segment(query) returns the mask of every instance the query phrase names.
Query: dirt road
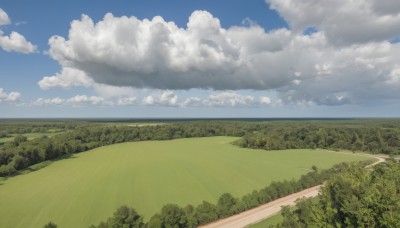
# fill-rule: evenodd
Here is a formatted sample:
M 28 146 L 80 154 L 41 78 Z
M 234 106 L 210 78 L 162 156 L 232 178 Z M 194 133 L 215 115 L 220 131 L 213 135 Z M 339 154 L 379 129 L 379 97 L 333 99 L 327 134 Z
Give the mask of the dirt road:
M 306 198 L 318 196 L 321 185 L 306 189 L 300 192 L 295 193 L 278 199 L 268 203 L 233 216 L 228 217 L 199 227 L 204 228 L 241 228 L 256 223 L 265 219 L 272 216 L 280 211 L 282 206 L 295 205 L 295 201 L 300 198 Z M 372 164 L 365 167 L 367 168 L 371 167 L 385 161 L 385 159 L 383 158 L 368 154 L 353 154 L 356 156 L 362 156 L 374 158 L 379 160 Z M 347 153 L 345 152 L 338 152 L 341 153 Z
M 260 206 L 241 213 L 227 218 L 223 219 L 217 221 L 200 227 L 205 228 L 235 228 L 244 227 L 251 224 L 255 223 L 271 216 L 279 212 L 282 206 L 289 205 L 295 205 L 295 201 L 299 198 L 306 197 L 306 198 L 310 197 L 314 197 L 318 195 L 321 186 L 314 186 L 316 187 L 309 188 L 300 192 L 295 193 L 278 199 L 268 203 Z

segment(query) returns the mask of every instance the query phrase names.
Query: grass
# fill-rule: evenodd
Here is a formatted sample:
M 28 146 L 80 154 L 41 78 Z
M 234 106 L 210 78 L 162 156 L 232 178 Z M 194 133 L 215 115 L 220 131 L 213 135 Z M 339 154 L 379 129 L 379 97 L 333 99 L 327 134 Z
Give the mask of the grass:
M 313 164 L 320 168 L 326 168 L 343 161 L 353 161 L 367 159 L 362 157 L 324 152 L 320 150 L 298 150 L 268 151 L 239 148 L 229 144 L 237 138 L 229 137 L 211 137 L 162 141 L 150 141 L 118 144 L 99 148 L 72 156 L 67 159 L 53 162 L 46 167 L 30 173 L 9 178 L 0 182 L 0 227 L 40 227 L 51 220 L 61 227 L 87 227 L 91 224 L 96 224 L 110 216 L 118 206 L 125 204 L 133 207 L 148 220 L 150 216 L 159 211 L 161 207 L 167 203 L 175 203 L 183 206 L 189 203 L 196 205 L 206 200 L 214 203 L 222 193 L 229 192 L 238 197 L 257 189 L 267 186 L 272 181 L 295 178 L 307 173 Z
M 278 213 L 258 223 L 248 226 L 246 227 L 249 228 L 268 228 L 268 227 L 276 225 L 283 222 L 283 216 L 279 213 Z
M 283 217 L 280 212 L 270 217 L 255 224 L 253 224 L 249 226 L 246 227 L 248 228 L 267 228 L 271 226 L 273 227 L 278 224 L 283 222 Z M 310 200 L 313 201 L 315 204 L 319 199 L 319 197 L 315 197 Z M 295 206 L 291 207 L 291 209 L 292 210 L 298 209 L 296 208 L 298 207 Z

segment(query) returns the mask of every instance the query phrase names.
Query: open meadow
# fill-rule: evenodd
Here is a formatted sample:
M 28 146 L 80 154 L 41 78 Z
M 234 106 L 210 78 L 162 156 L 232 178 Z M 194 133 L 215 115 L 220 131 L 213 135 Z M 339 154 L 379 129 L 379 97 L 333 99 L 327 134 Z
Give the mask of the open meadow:
M 118 206 L 126 204 L 133 207 L 148 220 L 152 215 L 160 210 L 162 206 L 168 203 L 175 203 L 183 206 L 190 203 L 196 205 L 206 200 L 214 203 L 222 193 L 228 192 L 237 197 L 266 186 L 273 181 L 296 178 L 310 171 L 311 166 L 315 165 L 319 168 L 327 168 L 339 162 L 364 160 L 368 158 L 346 154 L 327 152 L 323 150 L 292 150 L 270 151 L 240 148 L 230 144 L 236 137 L 209 137 L 205 138 L 193 138 L 164 141 L 156 141 L 134 142 L 111 145 L 76 154 L 67 159 L 57 161 L 37 171 L 9 178 L 0 182 L 0 227 L 41 227 L 50 220 L 62 227 L 87 227 L 92 224 L 97 224 L 112 214 Z

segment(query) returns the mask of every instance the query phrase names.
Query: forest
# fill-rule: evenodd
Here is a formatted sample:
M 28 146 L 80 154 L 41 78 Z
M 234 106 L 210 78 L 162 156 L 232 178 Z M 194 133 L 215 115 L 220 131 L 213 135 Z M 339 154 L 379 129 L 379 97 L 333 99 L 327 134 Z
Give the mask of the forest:
M 159 125 L 137 126 L 130 126 L 119 123 L 78 121 L 44 122 L 0 122 L 0 130 L 5 138 L 14 133 L 19 132 L 11 141 L 0 144 L 0 176 L 8 176 L 18 174 L 18 172 L 32 165 L 48 160 L 58 159 L 101 146 L 125 142 L 156 140 L 167 140 L 181 138 L 216 136 L 234 136 L 241 137 L 235 144 L 242 147 L 263 149 L 267 150 L 320 148 L 337 150 L 341 149 L 395 155 L 400 153 L 400 122 L 396 120 L 338 120 L 268 121 L 263 122 L 243 121 L 225 121 L 221 120 L 215 121 L 191 121 L 169 122 Z M 41 131 L 46 132 L 50 129 L 63 132 L 51 137 L 44 136 L 30 140 L 21 133 L 26 132 Z

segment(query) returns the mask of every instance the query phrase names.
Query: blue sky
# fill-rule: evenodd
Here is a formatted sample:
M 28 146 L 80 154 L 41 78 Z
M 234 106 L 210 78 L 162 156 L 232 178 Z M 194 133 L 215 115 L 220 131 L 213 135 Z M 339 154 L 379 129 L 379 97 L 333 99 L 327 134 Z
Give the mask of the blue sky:
M 351 2 L 340 0 L 310 4 L 293 0 L 215 1 L 210 0 L 194 1 L 74 1 L 41 1 L 34 4 L 26 0 L 0 1 L 0 118 L 9 117 L 396 117 L 400 116 L 400 44 L 400 4 L 397 0 Z

